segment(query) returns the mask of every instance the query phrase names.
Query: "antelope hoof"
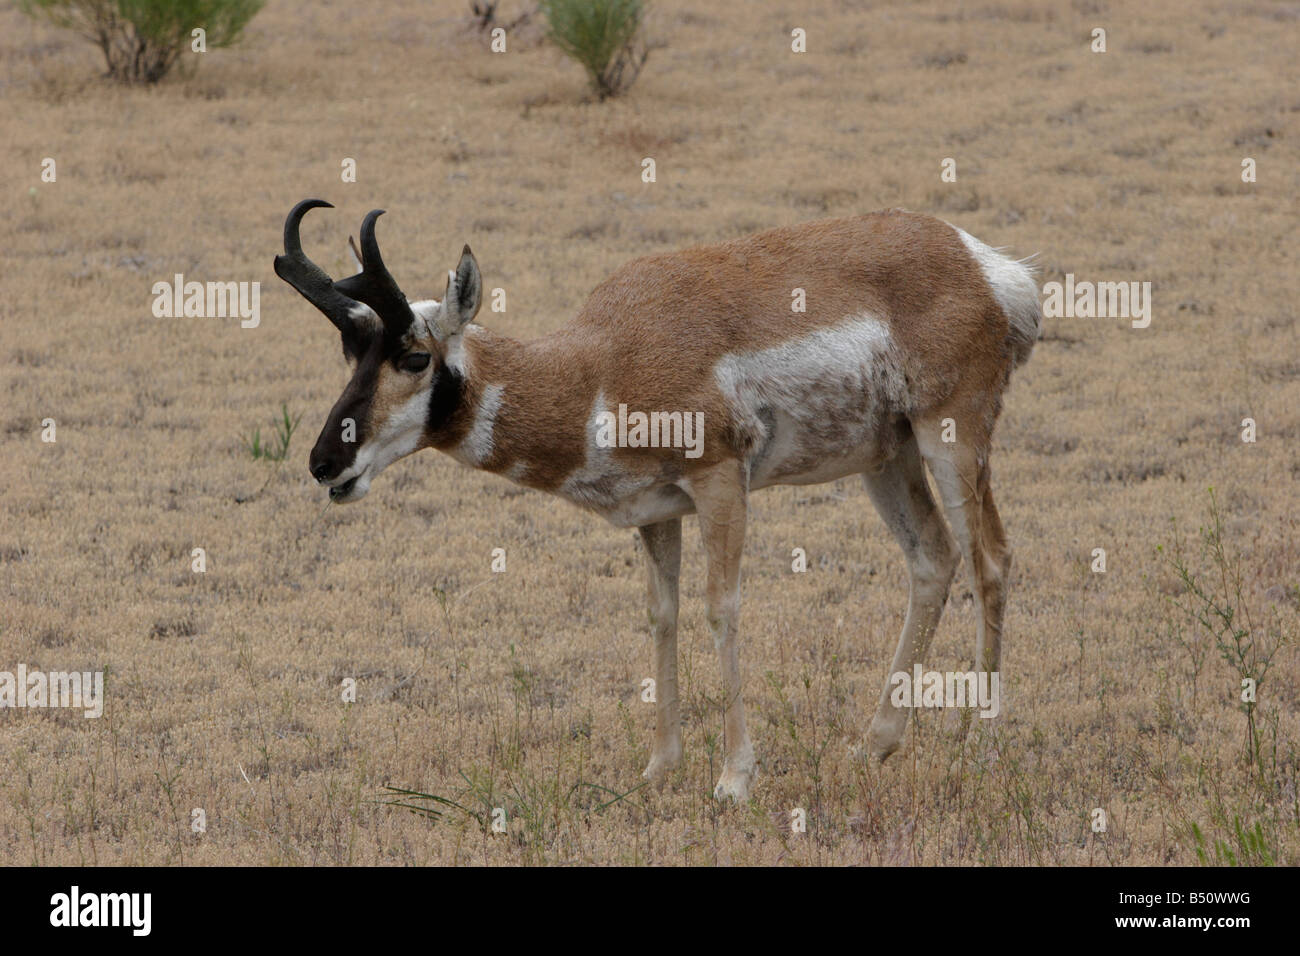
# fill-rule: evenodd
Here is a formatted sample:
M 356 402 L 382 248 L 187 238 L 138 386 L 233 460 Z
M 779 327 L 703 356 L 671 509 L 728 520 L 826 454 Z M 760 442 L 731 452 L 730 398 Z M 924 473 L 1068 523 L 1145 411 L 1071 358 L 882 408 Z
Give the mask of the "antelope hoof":
M 750 769 L 740 770 L 725 768 L 714 790 L 715 799 L 722 803 L 732 802 L 738 805 L 746 803 L 749 798 L 750 790 L 755 771 L 752 767 Z
M 902 736 L 901 728 L 896 728 L 886 725 L 877 725 L 874 721 L 868 736 L 868 749 L 871 755 L 878 763 L 882 763 L 890 756 L 900 748 Z
M 654 754 L 642 775 L 646 779 L 657 789 L 662 789 L 668 774 L 679 766 L 681 754 L 679 749 L 674 752 Z

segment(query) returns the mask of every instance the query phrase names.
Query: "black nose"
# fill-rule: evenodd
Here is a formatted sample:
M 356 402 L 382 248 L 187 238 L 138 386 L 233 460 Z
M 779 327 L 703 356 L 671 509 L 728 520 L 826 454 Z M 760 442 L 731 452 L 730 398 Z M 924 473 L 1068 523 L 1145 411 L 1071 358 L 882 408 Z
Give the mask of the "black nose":
M 318 482 L 329 482 L 334 480 L 350 466 L 355 456 L 355 445 L 344 444 L 337 437 L 340 433 L 338 426 L 327 424 L 326 428 L 322 431 L 309 456 L 308 465 L 310 473 Z
M 346 462 L 328 446 L 318 443 L 309 457 L 309 469 L 312 476 L 319 482 L 327 482 L 340 475 L 346 466 Z

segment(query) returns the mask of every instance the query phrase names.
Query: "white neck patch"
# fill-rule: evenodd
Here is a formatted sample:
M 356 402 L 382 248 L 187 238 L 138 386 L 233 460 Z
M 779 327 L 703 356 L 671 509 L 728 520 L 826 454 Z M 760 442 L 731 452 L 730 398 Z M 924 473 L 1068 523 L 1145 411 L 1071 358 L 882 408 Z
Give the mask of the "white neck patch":
M 473 467 L 479 467 L 490 457 L 494 449 L 494 440 L 493 435 L 496 418 L 501 406 L 505 387 L 499 384 L 490 384 L 483 389 L 475 409 L 473 423 L 465 438 L 449 453 L 458 460 Z M 448 356 L 448 364 L 452 365 Z

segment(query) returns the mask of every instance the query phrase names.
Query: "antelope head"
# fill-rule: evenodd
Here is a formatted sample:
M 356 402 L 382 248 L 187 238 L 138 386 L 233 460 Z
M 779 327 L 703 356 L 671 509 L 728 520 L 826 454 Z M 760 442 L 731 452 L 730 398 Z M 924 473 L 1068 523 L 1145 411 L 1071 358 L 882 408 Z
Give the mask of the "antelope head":
M 459 407 L 464 384 L 460 360 L 463 328 L 475 317 L 481 302 L 481 277 L 474 256 L 466 245 L 456 270 L 449 271 L 444 299 L 409 302 L 383 262 L 375 236 L 375 223 L 384 210 L 370 211 L 360 229 L 360 251 L 351 246 L 358 272 L 336 282 L 304 255 L 299 234 L 301 219 L 310 208 L 333 206 L 316 198 L 299 202 L 288 215 L 284 229 L 284 254 L 274 258 L 274 270 L 332 322 L 341 334 L 344 355 L 351 369 L 351 379 L 334 405 L 309 457 L 311 476 L 328 487 L 331 500 L 339 503 L 357 501 L 366 494 L 372 480 L 391 463 L 431 444 L 431 439 Z

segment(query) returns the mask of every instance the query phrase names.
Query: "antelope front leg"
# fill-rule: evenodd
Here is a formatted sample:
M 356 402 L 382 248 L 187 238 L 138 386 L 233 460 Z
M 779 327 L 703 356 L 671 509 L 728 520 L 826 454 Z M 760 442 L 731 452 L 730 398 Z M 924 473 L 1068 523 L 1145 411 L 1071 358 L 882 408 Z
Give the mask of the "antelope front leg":
M 679 601 L 678 587 L 681 552 L 681 520 L 677 518 L 638 528 L 647 554 L 649 616 L 655 642 L 656 723 L 653 753 L 643 775 L 656 786 L 661 786 L 667 773 L 679 765 L 682 751 L 677 668 L 677 628 Z
M 691 490 L 699 518 L 707 559 L 706 595 L 708 619 L 721 668 L 724 715 L 724 759 L 722 772 L 715 789 L 715 798 L 740 803 L 747 801 L 756 769 L 752 746 L 746 727 L 742 697 L 742 680 L 738 657 L 737 632 L 740 599 L 739 576 L 747 510 L 747 489 L 742 467 L 737 461 L 719 465 L 704 477 L 693 482 Z

